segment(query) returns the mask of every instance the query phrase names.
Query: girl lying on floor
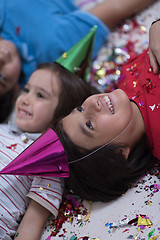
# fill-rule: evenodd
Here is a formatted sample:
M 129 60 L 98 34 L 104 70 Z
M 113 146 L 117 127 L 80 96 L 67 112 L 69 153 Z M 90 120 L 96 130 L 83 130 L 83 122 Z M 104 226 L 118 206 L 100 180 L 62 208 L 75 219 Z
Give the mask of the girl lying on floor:
M 74 109 L 68 116 L 61 120 L 55 129 L 68 155 L 70 172 L 70 177 L 66 181 L 67 186 L 76 194 L 85 199 L 93 200 L 110 201 L 120 196 L 132 186 L 138 178 L 155 164 L 160 157 L 160 146 L 159 148 L 160 134 L 159 122 L 160 116 L 160 84 L 159 75 L 154 74 L 151 67 L 149 58 L 148 49 L 138 56 L 132 59 L 123 66 L 119 82 L 118 89 L 112 92 L 90 96 L 82 105 Z M 150 49 L 155 56 L 155 60 L 152 64 L 154 71 L 158 72 L 158 61 L 156 57 L 159 53 L 154 51 L 153 43 L 150 41 Z M 154 32 L 156 22 L 152 26 L 150 32 L 150 40 L 153 38 L 151 36 Z M 157 67 L 156 71 L 154 66 Z
M 15 124 L 11 123 L 0 125 L 0 169 L 3 169 L 7 165 L 49 127 L 51 123 L 70 112 L 74 104 L 79 102 L 90 95 L 90 91 L 87 87 L 77 76 L 70 72 L 59 64 L 55 62 L 43 64 L 32 74 L 22 93 L 18 98 L 16 102 L 15 109 L 16 113 Z M 0 188 L 1 192 L 0 199 L 0 210 L 1 214 L 0 223 L 0 233 L 1 239 L 9 240 L 14 238 L 26 240 L 39 239 L 41 234 L 42 228 L 48 217 L 51 213 L 56 217 L 58 213 L 59 206 L 61 201 L 63 189 L 63 182 L 60 178 L 48 177 L 21 176 L 5 175 L 0 175 Z M 18 228 L 17 234 L 15 234 Z
M 73 0 L 64 1 L 39 0 L 35 1 L 29 0 L 16 0 L 12 1 L 6 0 L 1 0 L 0 9 L 0 107 L 6 113 L 0 116 L 0 122 L 5 121 L 11 112 L 13 104 L 19 88 L 19 83 L 23 86 L 26 84 L 30 76 L 39 64 L 46 62 L 54 62 L 62 53 L 67 51 L 83 37 L 84 37 L 93 25 L 97 25 L 98 27 L 95 41 L 94 52 L 94 58 L 100 49 L 105 43 L 111 29 L 125 18 L 130 17 L 134 14 L 143 9 L 156 0 L 134 0 L 130 1 L 126 0 L 106 0 L 87 11 L 83 11 L 76 6 Z

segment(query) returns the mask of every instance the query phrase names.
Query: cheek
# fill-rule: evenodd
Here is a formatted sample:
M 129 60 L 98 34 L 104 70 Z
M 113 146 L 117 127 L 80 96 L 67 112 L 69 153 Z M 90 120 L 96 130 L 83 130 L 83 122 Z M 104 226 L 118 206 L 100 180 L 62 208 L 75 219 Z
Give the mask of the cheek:
M 20 98 L 22 97 L 18 97 L 15 104 L 15 108 L 16 114 L 18 111 L 19 104 L 20 102 Z
M 37 119 L 37 121 L 42 122 L 49 123 L 50 125 L 51 120 L 52 122 L 54 112 L 55 110 L 53 106 L 51 105 L 53 104 L 46 105 L 46 104 L 44 105 L 39 105 L 35 108 L 35 112 L 34 113 L 35 119 Z
M 51 120 L 53 120 L 55 112 L 57 108 L 58 104 L 58 99 L 59 98 L 55 99 L 52 101 L 51 102 L 48 106 L 49 107 L 46 107 L 47 112 L 48 110 L 48 115 L 50 115 Z M 61 110 L 60 108 L 58 112 L 62 111 Z
M 106 115 L 99 119 L 98 126 L 98 130 L 101 141 L 102 139 L 106 141 L 106 142 L 110 140 L 116 136 L 123 128 L 125 124 L 124 123 L 123 118 L 119 118 L 121 117 L 117 115 L 113 116 L 115 115 L 110 116 Z
M 7 67 L 8 76 L 12 79 L 14 83 L 18 81 L 20 74 L 21 70 L 21 66 L 20 66 L 19 62 L 15 61 L 15 62 L 10 63 Z

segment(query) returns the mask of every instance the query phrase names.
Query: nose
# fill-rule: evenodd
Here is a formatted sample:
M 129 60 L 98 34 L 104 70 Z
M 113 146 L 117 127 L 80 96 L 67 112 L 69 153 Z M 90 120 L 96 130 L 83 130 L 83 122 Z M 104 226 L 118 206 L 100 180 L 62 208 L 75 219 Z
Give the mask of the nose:
M 95 100 L 95 98 L 91 98 L 89 102 L 88 103 L 88 109 L 87 107 L 88 111 L 89 111 L 93 113 L 94 112 L 100 112 L 102 107 L 102 104 L 100 100 L 96 98 Z
M 21 98 L 22 104 L 27 105 L 31 104 L 30 103 L 31 98 L 30 98 L 29 94 L 24 94 L 26 95 L 22 95 Z
M 0 67 L 3 67 L 5 63 L 5 60 L 2 54 L 0 52 Z

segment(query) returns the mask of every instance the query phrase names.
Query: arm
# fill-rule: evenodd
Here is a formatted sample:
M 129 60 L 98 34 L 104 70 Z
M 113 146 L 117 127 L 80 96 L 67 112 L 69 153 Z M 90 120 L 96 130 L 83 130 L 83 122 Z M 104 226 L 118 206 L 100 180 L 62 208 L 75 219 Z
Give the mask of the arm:
M 131 17 L 135 14 L 142 10 L 148 6 L 152 3 L 157 2 L 154 0 L 104 0 L 103 2 L 92 8 L 88 10 L 91 13 L 96 16 L 100 19 L 111 29 L 112 29 L 117 25 L 123 20 L 126 18 Z
M 14 239 L 17 240 L 39 240 L 41 235 L 42 228 L 45 223 L 50 215 L 50 212 L 34 200 L 31 200 L 26 212 L 19 226 L 16 234 Z
M 149 53 L 150 63 L 154 73 L 157 74 L 159 70 L 160 60 L 160 44 L 159 40 L 160 34 L 160 21 L 158 21 L 151 25 L 151 26 L 149 30 Z

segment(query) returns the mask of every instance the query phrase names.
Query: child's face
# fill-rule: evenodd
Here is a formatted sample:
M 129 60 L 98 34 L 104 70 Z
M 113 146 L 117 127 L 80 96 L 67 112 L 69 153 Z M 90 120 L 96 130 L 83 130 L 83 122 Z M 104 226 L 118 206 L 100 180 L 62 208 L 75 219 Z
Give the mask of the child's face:
M 2 96 L 7 92 L 13 88 L 18 82 L 21 70 L 21 62 L 16 46 L 9 41 L 5 40 L 0 40 L 0 96 Z
M 23 131 L 30 132 L 42 132 L 46 130 L 49 126 L 53 119 L 54 112 L 58 104 L 60 91 L 59 81 L 56 75 L 52 73 L 48 70 L 42 69 L 34 72 L 31 76 L 22 93 L 17 100 L 16 105 L 16 123 L 18 127 L 20 127 Z
M 132 113 L 132 106 L 126 94 L 122 90 L 118 89 L 108 94 L 101 94 L 93 95 L 85 100 L 81 107 L 73 110 L 70 115 L 64 118 L 62 121 L 63 128 L 69 137 L 76 145 L 85 149 L 90 149 L 98 147 L 103 145 L 111 140 L 117 136 L 126 128 L 129 123 L 131 119 Z M 119 136 L 117 141 L 121 141 Z

